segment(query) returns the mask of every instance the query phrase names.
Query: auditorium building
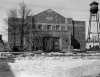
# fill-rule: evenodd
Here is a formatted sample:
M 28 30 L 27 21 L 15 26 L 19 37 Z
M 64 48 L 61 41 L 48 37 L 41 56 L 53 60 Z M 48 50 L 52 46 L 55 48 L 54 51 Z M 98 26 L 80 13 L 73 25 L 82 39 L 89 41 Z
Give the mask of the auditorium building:
M 36 15 L 32 16 L 28 16 L 27 21 L 26 19 L 25 23 L 29 23 L 28 24 L 24 26 L 24 33 L 23 37 L 25 38 L 23 38 L 24 44 L 23 42 L 24 48 L 24 49 L 31 50 L 36 50 L 51 51 L 66 50 L 66 51 L 72 48 L 77 49 L 79 49 L 84 50 L 85 48 L 85 21 L 76 21 L 71 18 L 66 18 L 63 16 L 59 14 L 55 11 L 51 9 L 50 9 L 43 11 Z M 20 48 L 21 38 L 21 19 L 19 18 L 9 18 L 8 21 L 8 40 L 10 48 L 13 48 L 13 46 L 19 46 Z M 14 22 L 15 21 L 17 22 Z

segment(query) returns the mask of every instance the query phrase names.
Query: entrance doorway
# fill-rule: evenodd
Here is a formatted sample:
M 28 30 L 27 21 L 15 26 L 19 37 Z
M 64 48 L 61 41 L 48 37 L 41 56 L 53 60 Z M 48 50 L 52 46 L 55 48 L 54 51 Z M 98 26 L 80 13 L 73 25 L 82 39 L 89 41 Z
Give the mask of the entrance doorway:
M 59 50 L 60 46 L 59 48 L 59 38 L 57 37 L 44 37 L 43 40 L 43 50 L 47 52 L 55 51 Z

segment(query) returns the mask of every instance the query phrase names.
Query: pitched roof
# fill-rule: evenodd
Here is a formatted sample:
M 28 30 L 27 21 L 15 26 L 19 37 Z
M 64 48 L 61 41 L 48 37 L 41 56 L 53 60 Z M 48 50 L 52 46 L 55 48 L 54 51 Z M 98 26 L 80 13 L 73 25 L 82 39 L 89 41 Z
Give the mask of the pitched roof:
M 61 15 L 55 11 L 51 9 L 47 9 L 47 10 L 41 12 L 36 15 L 33 16 L 35 22 L 39 22 L 42 23 L 40 22 L 45 23 L 65 23 L 65 17 Z
M 65 18 L 65 17 L 52 9 L 49 9 L 45 10 L 33 16 L 34 17 L 43 13 L 50 13 L 48 14 L 52 13 L 53 14 L 54 13 L 59 15 Z

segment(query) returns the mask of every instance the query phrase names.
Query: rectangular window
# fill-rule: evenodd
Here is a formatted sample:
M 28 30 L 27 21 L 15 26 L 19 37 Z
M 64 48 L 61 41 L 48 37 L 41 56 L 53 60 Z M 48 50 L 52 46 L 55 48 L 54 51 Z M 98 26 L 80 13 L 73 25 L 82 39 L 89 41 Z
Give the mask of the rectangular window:
M 32 28 L 35 29 L 36 29 L 36 25 L 34 24 L 32 24 Z
M 54 30 L 56 30 L 56 26 L 54 24 L 53 29 Z
M 47 30 L 51 30 L 51 25 L 47 25 Z
M 42 30 L 42 24 L 39 24 L 38 27 L 39 30 Z
M 56 30 L 59 30 L 59 27 L 61 26 L 57 25 L 56 26 Z
M 63 26 L 62 25 L 61 30 L 65 30 L 65 26 Z

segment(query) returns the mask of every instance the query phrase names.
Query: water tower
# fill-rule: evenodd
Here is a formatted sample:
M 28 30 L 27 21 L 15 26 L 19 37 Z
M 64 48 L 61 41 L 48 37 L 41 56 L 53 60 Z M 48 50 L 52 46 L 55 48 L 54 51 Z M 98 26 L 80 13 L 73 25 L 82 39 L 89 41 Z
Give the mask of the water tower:
M 95 43 L 93 42 L 99 43 L 99 17 L 98 6 L 98 2 L 94 1 L 90 4 L 90 16 L 89 21 L 88 34 L 88 42 L 92 42 Z M 95 40 L 94 38 L 95 36 Z

